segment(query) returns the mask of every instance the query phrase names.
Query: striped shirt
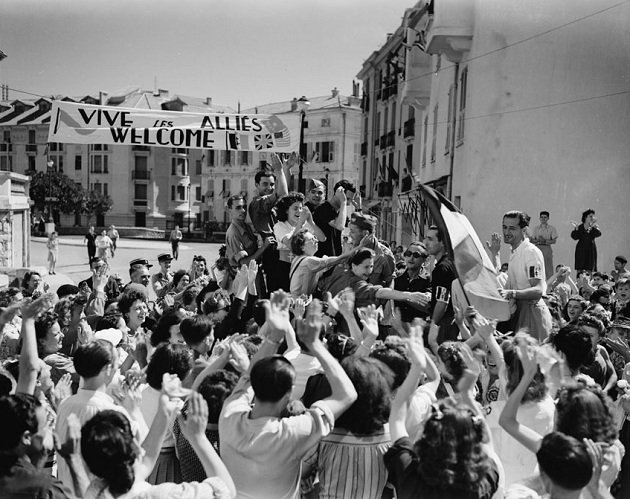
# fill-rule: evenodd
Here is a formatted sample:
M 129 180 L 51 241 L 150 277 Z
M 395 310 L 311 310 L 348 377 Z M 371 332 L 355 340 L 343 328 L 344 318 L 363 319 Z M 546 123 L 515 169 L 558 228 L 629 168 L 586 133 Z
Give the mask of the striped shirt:
M 319 473 L 320 488 L 319 499 L 340 499 L 345 498 L 380 499 L 387 481 L 388 474 L 383 457 L 391 445 L 391 438 L 389 432 L 389 427 L 386 423 L 380 432 L 370 435 L 356 435 L 343 429 L 336 428 L 319 443 L 303 460 L 304 466 L 314 467 Z

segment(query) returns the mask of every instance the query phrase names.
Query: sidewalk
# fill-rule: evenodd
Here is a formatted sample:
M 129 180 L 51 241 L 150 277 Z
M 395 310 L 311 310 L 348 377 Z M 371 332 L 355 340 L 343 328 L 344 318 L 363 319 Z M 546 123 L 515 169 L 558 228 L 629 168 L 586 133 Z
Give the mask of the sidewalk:
M 144 240 L 140 239 L 125 239 L 119 238 L 117 242 L 117 248 L 136 249 L 146 249 L 156 243 L 169 243 L 165 240 L 158 240 L 148 239 Z M 75 246 L 81 247 L 86 245 L 82 236 L 77 236 L 75 237 L 62 237 L 58 239 L 60 245 Z M 45 244 L 47 241 L 47 237 L 41 237 L 31 236 L 31 243 L 41 243 Z M 191 247 L 180 243 L 179 248 L 182 250 L 187 250 Z

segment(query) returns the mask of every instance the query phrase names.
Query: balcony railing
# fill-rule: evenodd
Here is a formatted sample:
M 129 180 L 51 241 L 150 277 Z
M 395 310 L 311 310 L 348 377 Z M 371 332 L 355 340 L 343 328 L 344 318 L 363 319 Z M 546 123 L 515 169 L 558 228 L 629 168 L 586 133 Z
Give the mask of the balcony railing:
M 141 152 L 150 152 L 150 147 L 148 146 L 137 145 L 133 145 L 132 147 L 132 151 Z
M 0 152 L 11 152 L 13 151 L 12 144 L 8 143 L 3 143 L 1 144 L 0 145 Z
M 385 134 L 380 137 L 380 147 L 381 149 L 385 149 L 387 146 L 387 134 Z
M 393 192 L 393 184 L 391 183 L 386 182 L 382 182 L 378 185 L 377 194 L 378 192 L 378 197 L 391 197 Z
M 148 200 L 146 199 L 134 199 L 133 204 L 137 207 L 147 207 L 148 205 Z
M 26 144 L 26 152 L 29 153 L 37 153 L 37 144 Z
M 137 180 L 150 180 L 150 171 L 138 170 L 132 170 L 132 179 Z
M 407 120 L 404 124 L 404 136 L 405 138 L 409 137 L 413 137 L 415 134 L 415 119 L 411 119 Z

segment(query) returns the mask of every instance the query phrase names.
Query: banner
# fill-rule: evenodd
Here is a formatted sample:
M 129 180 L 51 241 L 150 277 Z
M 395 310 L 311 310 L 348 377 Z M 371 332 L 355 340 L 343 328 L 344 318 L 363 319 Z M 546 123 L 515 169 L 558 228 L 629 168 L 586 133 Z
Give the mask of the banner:
M 447 250 L 455 265 L 460 283 L 463 288 L 467 301 L 473 306 L 486 318 L 504 321 L 510 318 L 509 302 L 503 299 L 499 294 L 496 270 L 469 220 L 446 198 L 442 194 L 427 186 L 419 184 L 419 188 L 430 212 L 436 224 L 445 235 Z
M 267 114 L 249 114 L 195 113 L 100 106 L 53 100 L 48 142 L 91 144 L 133 145 L 157 147 L 271 152 L 286 153 L 297 152 L 300 147 L 300 114 L 271 115 Z

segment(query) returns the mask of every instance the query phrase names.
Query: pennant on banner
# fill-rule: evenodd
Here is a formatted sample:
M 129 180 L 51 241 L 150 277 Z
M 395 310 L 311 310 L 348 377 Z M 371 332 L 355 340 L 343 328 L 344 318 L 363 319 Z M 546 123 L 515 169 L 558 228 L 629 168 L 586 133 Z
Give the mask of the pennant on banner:
M 455 265 L 459 279 L 469 302 L 486 318 L 504 321 L 510 319 L 510 311 L 509 302 L 503 299 L 499 294 L 496 270 L 477 235 L 473 227 L 465 216 L 446 198 L 442 194 L 427 186 L 420 184 L 419 188 L 431 214 L 437 225 L 445 235 L 447 250 Z

